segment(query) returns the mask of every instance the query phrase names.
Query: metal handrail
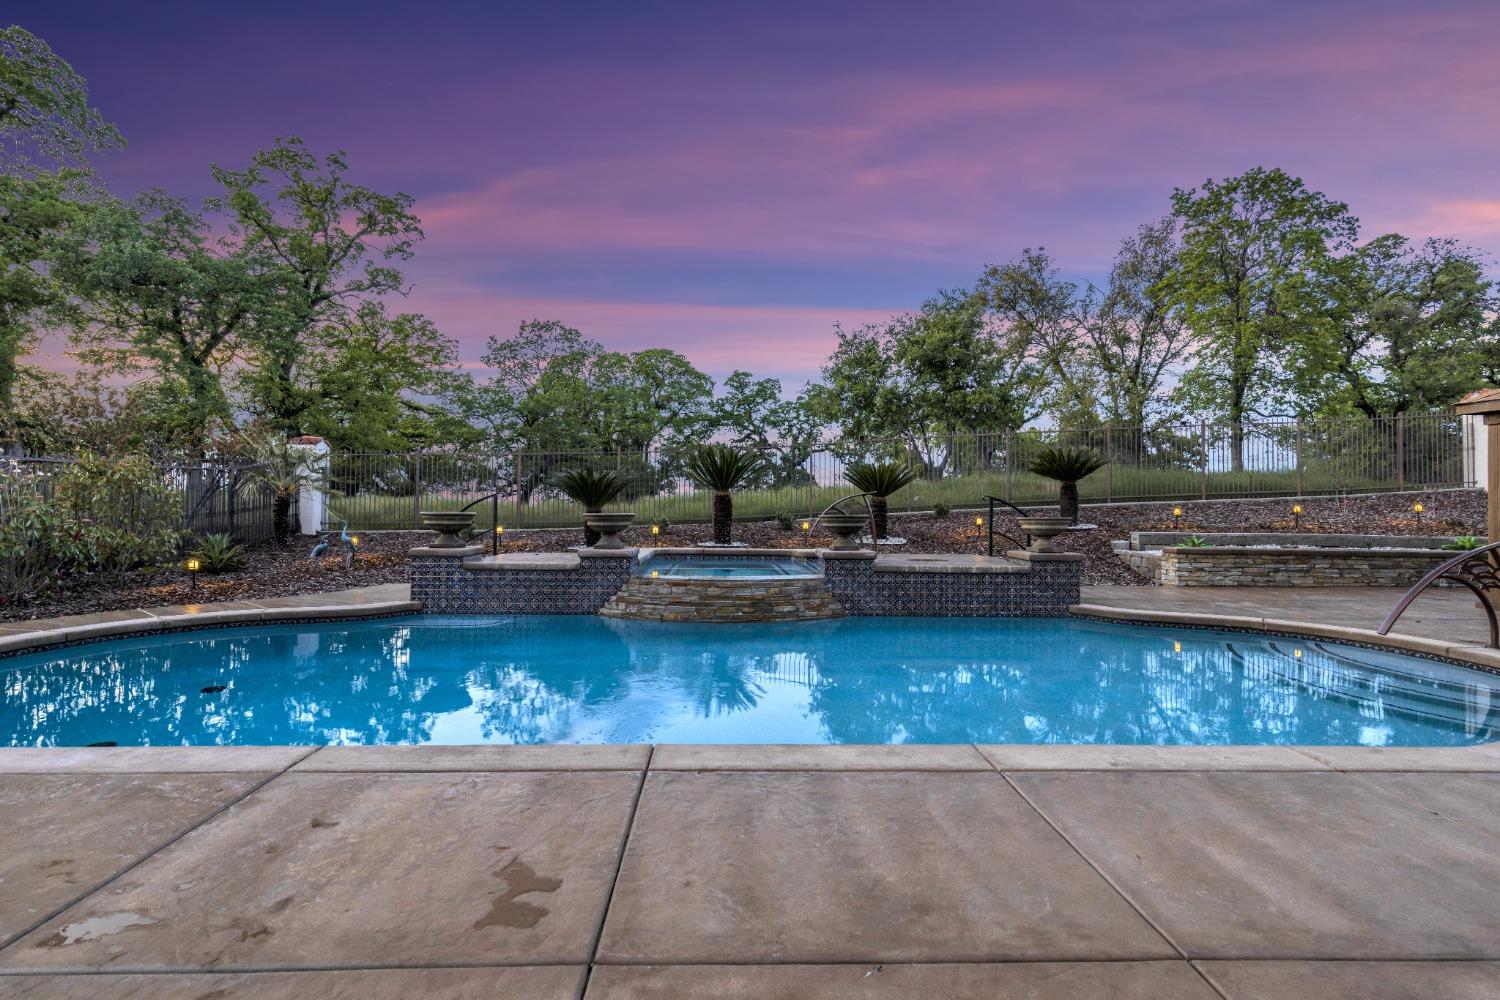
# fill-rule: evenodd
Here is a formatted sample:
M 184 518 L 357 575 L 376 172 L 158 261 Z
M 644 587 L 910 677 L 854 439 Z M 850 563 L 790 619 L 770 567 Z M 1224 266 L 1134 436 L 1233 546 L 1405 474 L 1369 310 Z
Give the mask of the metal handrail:
M 1012 509 L 1020 517 L 1030 516 L 1028 512 L 1007 500 L 989 495 L 985 495 L 981 498 L 988 501 L 988 531 L 987 554 L 992 557 L 994 553 L 994 537 L 997 532 L 994 527 L 995 515 L 995 504 L 1000 503 Z M 999 532 L 1001 537 L 1023 549 L 1028 548 L 1031 542 L 1031 535 L 1026 534 L 1026 542 L 1020 542 L 1003 532 Z
M 1410 588 L 1377 629 L 1378 634 L 1387 635 L 1398 619 L 1421 593 L 1442 578 L 1464 585 L 1475 594 L 1488 619 L 1490 631 L 1489 647 L 1500 648 L 1500 617 L 1497 613 L 1494 595 L 1500 594 L 1500 564 L 1494 554 L 1500 550 L 1500 540 L 1475 549 L 1467 550 L 1435 567 Z
M 473 500 L 460 509 L 460 511 L 467 511 L 486 500 L 490 500 L 492 505 L 492 529 L 490 533 L 490 545 L 491 555 L 498 555 L 499 549 L 499 534 L 493 529 L 499 526 L 498 511 L 499 490 Z M 471 534 L 471 541 L 475 534 Z

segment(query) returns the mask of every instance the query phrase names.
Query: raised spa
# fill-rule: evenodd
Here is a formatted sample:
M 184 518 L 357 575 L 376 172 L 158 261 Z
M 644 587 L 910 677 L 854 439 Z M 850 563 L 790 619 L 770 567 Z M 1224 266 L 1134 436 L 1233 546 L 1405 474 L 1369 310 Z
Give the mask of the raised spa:
M 1500 676 L 1407 655 L 1291 638 L 1062 619 L 850 618 L 799 624 L 696 625 L 607 620 L 597 616 L 450 617 L 429 615 L 355 622 L 229 628 L 128 638 L 0 660 L 0 745 L 544 743 L 979 743 L 1467 745 L 1495 739 L 1500 725 Z
M 778 579 L 792 577 L 815 577 L 821 574 L 820 566 L 815 560 L 795 557 L 731 557 L 663 555 L 643 559 L 634 566 L 633 575 L 670 579 L 719 578 L 752 579 Z

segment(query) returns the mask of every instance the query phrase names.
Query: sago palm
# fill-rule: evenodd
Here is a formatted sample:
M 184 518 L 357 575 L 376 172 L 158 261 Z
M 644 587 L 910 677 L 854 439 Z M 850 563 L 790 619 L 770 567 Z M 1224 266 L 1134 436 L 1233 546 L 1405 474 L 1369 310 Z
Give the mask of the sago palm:
M 754 454 L 733 446 L 716 444 L 699 446 L 690 453 L 683 472 L 694 483 L 713 492 L 712 509 L 713 538 L 716 544 L 730 544 L 731 530 L 733 509 L 732 492 L 756 475 L 761 465 L 761 459 Z
M 613 501 L 625 490 L 627 483 L 624 477 L 611 470 L 600 470 L 587 467 L 581 467 L 564 471 L 556 477 L 554 484 L 559 491 L 584 508 L 585 514 L 601 512 L 605 506 Z M 585 524 L 584 531 L 585 545 L 591 547 L 601 539 L 599 533 Z
M 876 539 L 886 538 L 888 534 L 888 498 L 917 479 L 917 473 L 904 463 L 890 461 L 875 463 L 860 462 L 848 465 L 844 474 L 846 481 L 869 496 Z
M 273 502 L 273 534 L 278 544 L 285 544 L 291 533 L 291 506 L 303 488 L 321 489 L 322 484 L 318 458 L 312 449 L 294 444 L 277 432 L 269 432 L 249 438 L 247 449 L 253 463 L 247 473 L 247 480 L 263 487 L 271 493 Z
M 1060 482 L 1059 516 L 1068 518 L 1073 524 L 1078 521 L 1079 501 L 1078 482 L 1095 472 L 1107 464 L 1101 456 L 1091 449 L 1083 447 L 1048 447 L 1038 453 L 1029 466 L 1031 473 Z

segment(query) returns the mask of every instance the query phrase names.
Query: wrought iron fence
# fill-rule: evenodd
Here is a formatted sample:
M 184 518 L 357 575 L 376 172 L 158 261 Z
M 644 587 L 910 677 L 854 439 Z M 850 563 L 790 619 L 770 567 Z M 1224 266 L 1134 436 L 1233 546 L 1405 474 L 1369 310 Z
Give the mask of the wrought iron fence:
M 940 434 L 881 441 L 838 441 L 766 448 L 760 477 L 734 496 L 737 518 L 808 517 L 848 492 L 843 471 L 855 460 L 894 459 L 910 463 L 922 476 L 890 503 L 894 510 L 979 507 L 988 493 L 1025 505 L 1055 502 L 1057 485 L 1027 471 L 1039 450 L 1051 446 L 1083 446 L 1099 450 L 1109 464 L 1079 485 L 1084 501 L 1105 502 L 1296 496 L 1474 485 L 1474 439 L 1459 418 L 1446 412 L 1390 418 L 1255 422 L 1236 427 L 1205 422 L 1144 428 L 1107 426 L 1088 430 Z M 329 465 L 329 522 L 363 530 L 416 528 L 422 510 L 458 509 L 492 493 L 496 498 L 476 505 L 478 527 L 569 527 L 578 523 L 577 509 L 550 484 L 562 469 L 585 465 L 618 470 L 630 484 L 619 505 L 635 510 L 640 521 L 703 521 L 710 516 L 710 496 L 684 476 L 685 445 L 637 451 L 561 452 L 518 450 L 506 452 L 332 453 Z
M 217 532 L 228 533 L 241 543 L 256 544 L 271 540 L 274 534 L 273 515 L 274 497 L 269 489 L 253 479 L 254 464 L 230 461 L 152 463 L 162 485 L 178 498 L 179 512 L 175 525 L 180 531 L 197 536 Z M 76 459 L 64 457 L 22 457 L 0 459 L 0 485 L 13 486 L 49 493 L 55 482 L 55 477 L 33 475 L 39 470 L 50 469 L 60 472 L 75 463 Z M 5 512 L 0 504 L 0 517 Z

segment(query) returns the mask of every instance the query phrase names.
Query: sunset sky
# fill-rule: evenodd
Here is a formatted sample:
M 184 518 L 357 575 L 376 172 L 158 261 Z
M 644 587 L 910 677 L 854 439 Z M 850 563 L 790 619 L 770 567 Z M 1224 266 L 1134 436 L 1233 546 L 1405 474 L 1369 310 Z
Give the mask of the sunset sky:
M 61 3 L 10 4 L 6 16 L 42 37 L 88 79 L 94 101 L 128 138 L 130 149 L 100 159 L 101 171 L 118 194 L 158 184 L 193 198 L 210 193 L 209 162 L 236 167 L 279 135 L 301 135 L 316 149 L 346 148 L 359 181 L 413 194 L 428 237 L 410 266 L 410 308 L 430 314 L 476 359 L 485 337 L 533 317 L 561 319 L 615 349 L 672 346 L 718 377 L 739 366 L 801 385 L 830 350 L 836 320 L 851 326 L 913 307 L 937 288 L 970 284 L 983 266 L 1044 243 L 1075 278 L 1101 277 L 1121 236 L 1166 211 L 1171 190 L 1259 165 L 1279 166 L 1349 204 L 1369 237 L 1387 231 L 1458 237 L 1494 256 L 1500 245 L 1500 2 L 1083 2 L 617 3 Z

